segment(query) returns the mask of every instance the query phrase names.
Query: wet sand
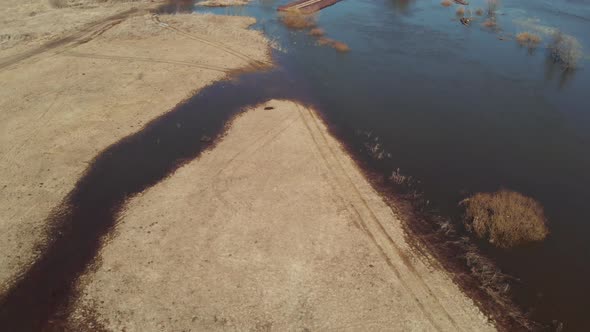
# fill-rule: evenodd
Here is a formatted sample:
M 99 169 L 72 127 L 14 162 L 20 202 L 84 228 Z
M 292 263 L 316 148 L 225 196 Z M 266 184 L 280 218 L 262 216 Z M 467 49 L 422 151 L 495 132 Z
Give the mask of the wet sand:
M 406 242 L 400 221 L 325 127 L 314 111 L 292 102 L 271 100 L 238 116 L 232 123 L 224 138 L 213 148 L 179 169 L 166 179 L 129 201 L 117 224 L 115 234 L 104 244 L 94 269 L 81 278 L 80 295 L 69 323 L 79 327 L 90 321 L 109 330 L 141 331 L 146 330 L 411 330 L 480 331 L 493 330 L 487 319 L 445 274 L 427 263 L 430 258 L 414 254 Z

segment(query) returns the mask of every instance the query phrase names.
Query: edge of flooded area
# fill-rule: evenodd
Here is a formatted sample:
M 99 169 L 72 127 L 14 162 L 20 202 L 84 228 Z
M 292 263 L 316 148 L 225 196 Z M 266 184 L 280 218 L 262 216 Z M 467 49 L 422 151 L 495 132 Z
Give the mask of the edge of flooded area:
M 533 330 L 544 327 L 527 317 L 524 310 L 520 308 L 513 302 L 510 291 L 495 297 L 484 289 L 484 280 L 475 275 L 466 262 L 465 256 L 470 254 L 483 261 L 487 268 L 491 268 L 500 275 L 511 281 L 511 277 L 502 273 L 492 260 L 479 251 L 476 243 L 471 237 L 456 230 L 449 217 L 438 214 L 429 207 L 419 188 L 413 184 L 406 184 L 397 183 L 374 170 L 367 161 L 362 151 L 358 151 L 351 146 L 339 131 L 326 117 L 320 108 L 316 108 L 318 114 L 326 125 L 331 135 L 337 139 L 374 189 L 379 193 L 402 222 L 406 235 L 406 239 L 416 253 L 429 260 L 433 267 L 444 270 L 460 288 L 496 326 L 501 331 L 512 331 L 520 329 Z M 441 231 L 440 221 L 449 222 L 450 232 L 446 233 Z
M 459 256 L 466 255 L 468 251 L 459 251 L 465 247 L 458 246 L 448 250 L 445 244 L 450 239 L 439 232 L 433 220 L 440 217 L 427 213 L 419 197 L 410 197 L 400 192 L 393 190 L 390 182 L 381 175 L 374 173 L 358 152 L 353 150 L 344 139 L 325 117 L 321 109 L 314 107 L 316 114 L 320 116 L 332 136 L 336 138 L 347 152 L 372 186 L 386 201 L 390 207 L 400 218 L 405 226 L 406 238 L 418 253 L 426 249 L 435 259 L 432 266 L 440 266 L 452 276 L 453 281 L 459 286 L 466 295 L 472 298 L 482 312 L 492 319 L 498 328 L 505 330 L 512 330 L 521 326 L 529 328 L 533 326 L 512 303 L 504 302 L 502 306 L 480 287 L 481 283 Z M 163 114 L 151 120 L 138 131 L 116 142 L 100 152 L 92 161 L 76 185 L 89 173 L 101 155 L 127 140 L 132 136 L 140 134 L 145 130 L 179 108 L 188 103 L 203 90 L 210 86 L 226 80 L 230 81 L 245 72 L 250 73 L 254 70 L 261 70 L 255 66 L 255 68 L 240 70 L 227 74 L 224 78 L 198 90 L 194 95 L 178 103 L 175 107 Z M 214 148 L 227 133 L 232 123 L 243 111 L 243 107 L 229 116 L 217 131 L 207 132 L 210 140 L 202 140 L 202 146 L 197 155 Z M 52 225 L 54 238 L 67 237 L 61 233 L 69 231 L 68 225 L 57 223 Z M 66 210 L 60 204 L 48 219 L 62 217 Z M 111 229 L 106 229 L 102 238 L 97 245 L 97 253 L 111 233 Z M 78 296 L 74 285 L 69 286 L 73 288 L 66 301 L 67 302 Z M 177 169 L 189 161 L 184 160 L 176 163 L 172 168 Z M 75 188 L 68 194 L 68 198 L 77 189 Z M 272 52 L 269 46 L 266 52 Z M 93 269 L 92 264 L 86 270 Z M 506 316 L 506 310 L 512 313 Z M 173 170 L 163 178 L 172 174 Z M 451 240 L 459 240 L 452 237 Z M 121 205 L 125 204 L 124 200 Z

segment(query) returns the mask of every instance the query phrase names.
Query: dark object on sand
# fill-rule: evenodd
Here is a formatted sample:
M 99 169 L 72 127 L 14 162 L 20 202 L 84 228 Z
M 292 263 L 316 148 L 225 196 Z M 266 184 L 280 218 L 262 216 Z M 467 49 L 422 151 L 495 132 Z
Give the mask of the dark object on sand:
M 464 18 L 464 17 L 460 19 L 460 21 L 463 25 L 468 26 L 470 24 L 471 20 L 470 18 Z
M 263 109 L 265 110 L 272 110 L 275 108 L 271 106 L 268 106 Z
M 469 5 L 469 3 L 467 1 L 463 0 L 453 0 L 457 3 L 463 5 Z

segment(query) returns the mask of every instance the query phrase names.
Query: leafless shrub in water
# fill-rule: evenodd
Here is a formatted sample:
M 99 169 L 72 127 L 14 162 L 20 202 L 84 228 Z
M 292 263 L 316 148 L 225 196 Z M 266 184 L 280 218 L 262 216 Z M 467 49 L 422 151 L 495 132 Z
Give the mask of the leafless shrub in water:
M 334 40 L 333 40 L 329 38 L 323 37 L 319 39 L 318 42 L 319 45 L 324 46 L 330 45 Z
M 493 193 L 478 193 L 462 202 L 465 207 L 465 224 L 468 230 L 474 232 L 478 237 L 487 239 L 494 245 L 503 248 L 508 248 L 527 243 L 543 240 L 549 233 L 546 223 L 546 219 L 542 206 L 535 200 L 513 191 L 503 190 Z
M 392 172 L 391 176 L 389 178 L 391 181 L 398 185 L 402 185 L 408 183 L 411 177 L 401 174 L 399 167 L 396 170 Z
M 306 14 L 302 12 L 298 9 L 289 9 L 281 14 L 281 19 L 283 23 L 288 27 L 292 29 L 306 29 L 311 28 L 316 26 L 316 18 L 314 15 Z
M 550 59 L 553 61 L 560 64 L 564 70 L 576 69 L 578 62 L 582 55 L 581 46 L 577 39 L 571 36 L 566 35 L 559 31 L 557 31 L 554 35 L 552 40 L 548 47 Z
M 344 53 L 349 52 L 350 50 L 349 46 L 342 42 L 336 41 L 330 45 L 339 52 Z
M 488 19 L 482 23 L 482 26 L 489 28 L 493 28 L 497 25 L 495 20 L 493 19 Z
M 322 36 L 325 34 L 324 30 L 320 28 L 314 28 L 310 30 L 309 35 L 317 37 L 321 37 Z
M 342 53 L 345 53 L 350 51 L 350 49 L 348 45 L 342 42 L 337 41 L 329 38 L 322 37 L 318 39 L 318 44 L 322 46 L 329 46 Z
M 532 48 L 536 47 L 541 41 L 541 38 L 537 35 L 533 34 L 529 32 L 522 32 L 516 35 L 516 41 L 522 46 Z
M 465 15 L 465 8 L 462 6 L 461 6 L 457 9 L 456 14 L 457 16 L 462 17 Z
M 441 3 L 442 6 L 447 7 L 449 7 L 454 3 L 450 0 L 443 0 Z
M 495 14 L 499 6 L 499 4 L 498 0 L 487 0 L 487 12 L 489 17 L 495 17 Z

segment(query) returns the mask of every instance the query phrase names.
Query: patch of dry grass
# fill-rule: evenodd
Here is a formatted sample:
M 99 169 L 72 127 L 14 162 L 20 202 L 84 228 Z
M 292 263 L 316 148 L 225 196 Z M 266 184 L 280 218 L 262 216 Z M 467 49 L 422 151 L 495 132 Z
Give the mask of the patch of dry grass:
M 285 11 L 281 14 L 281 19 L 283 23 L 289 28 L 294 29 L 298 29 L 298 30 L 311 28 L 316 26 L 316 18 L 314 15 L 306 14 L 302 12 L 298 9 L 290 9 Z
M 541 38 L 537 35 L 527 32 L 522 32 L 516 35 L 516 41 L 522 46 L 532 48 L 536 47 L 541 41 Z
M 321 37 L 324 36 L 325 32 L 323 29 L 319 28 L 314 28 L 310 30 L 309 35 L 317 37 Z
M 443 0 L 441 3 L 441 5 L 445 7 L 449 7 L 452 6 L 453 2 L 450 0 Z
M 542 206 L 533 199 L 516 192 L 504 190 L 493 193 L 478 193 L 462 202 L 465 208 L 465 222 L 467 229 L 475 233 L 478 237 L 486 239 L 494 245 L 503 248 L 508 248 L 527 243 L 543 240 L 549 233 L 546 223 L 546 219 Z

